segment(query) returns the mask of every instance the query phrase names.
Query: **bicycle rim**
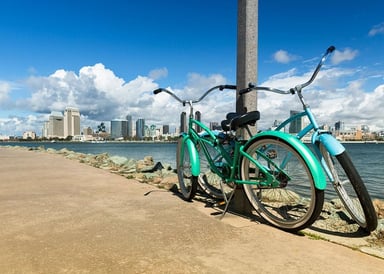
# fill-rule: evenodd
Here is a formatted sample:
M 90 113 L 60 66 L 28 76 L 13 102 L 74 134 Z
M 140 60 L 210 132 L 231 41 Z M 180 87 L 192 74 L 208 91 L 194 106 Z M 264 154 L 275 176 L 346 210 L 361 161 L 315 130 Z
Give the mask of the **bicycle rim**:
M 190 150 L 184 138 L 180 137 L 178 140 L 176 158 L 177 171 L 180 191 L 182 194 L 184 199 L 188 201 L 192 200 L 196 194 L 197 188 L 197 176 L 192 175 L 191 167 L 190 154 Z
M 368 232 L 375 230 L 377 226 L 377 218 L 375 210 L 368 192 L 360 176 L 346 151 L 335 157 L 331 156 L 323 145 L 320 143 L 320 151 L 334 179 L 333 185 L 335 190 L 343 204 L 346 210 L 359 226 Z
M 265 183 L 265 175 L 248 159 L 243 157 L 241 161 L 241 178 L 244 180 L 254 182 L 254 184 L 244 184 L 244 190 L 249 200 L 258 213 L 268 222 L 275 226 L 287 231 L 294 232 L 305 228 L 311 225 L 318 217 L 322 209 L 324 197 L 324 191 L 316 189 L 314 184 L 314 180 L 309 168 L 304 159 L 294 148 L 283 140 L 272 137 L 261 138 L 256 140 L 245 149 L 246 153 L 254 158 L 273 175 L 275 179 L 279 182 L 279 186 L 260 185 L 264 181 Z M 261 153 L 264 157 L 259 157 Z

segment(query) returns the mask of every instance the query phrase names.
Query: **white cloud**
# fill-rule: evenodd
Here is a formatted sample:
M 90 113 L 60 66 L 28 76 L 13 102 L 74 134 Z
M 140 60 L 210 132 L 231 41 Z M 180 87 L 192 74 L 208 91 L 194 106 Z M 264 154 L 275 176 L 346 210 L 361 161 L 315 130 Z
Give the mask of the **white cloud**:
M 279 63 L 283 63 L 286 64 L 290 62 L 298 59 L 298 57 L 294 55 L 288 53 L 287 51 L 283 50 L 278 50 L 278 51 L 274 53 L 273 57 L 275 61 Z
M 369 31 L 368 35 L 370 36 L 374 36 L 380 34 L 384 34 L 384 22 L 382 23 L 381 23 L 377 25 L 376 25 Z
M 354 59 L 358 54 L 358 50 L 353 50 L 349 48 L 347 48 L 343 51 L 335 50 L 331 58 L 332 63 L 336 65 L 342 62 L 346 61 L 350 61 Z
M 329 68 L 321 71 L 313 84 L 305 89 L 303 93 L 306 103 L 309 104 L 320 124 L 326 124 L 332 127 L 338 121 L 344 121 L 346 125 L 353 126 L 369 125 L 374 130 L 384 129 L 384 121 L 382 112 L 379 110 L 384 108 L 384 85 L 380 85 L 371 91 L 364 90 L 365 79 L 359 77 L 359 71 L 345 70 L 338 68 Z M 269 92 L 259 92 L 258 99 L 258 108 L 261 113 L 261 119 L 259 123 L 260 128 L 264 129 L 270 127 L 274 120 L 283 121 L 289 116 L 289 110 L 302 110 L 302 106 L 299 101 L 296 95 L 281 95 Z M 260 85 L 281 88 L 285 90 L 307 81 L 313 71 L 299 75 L 292 75 L 290 71 L 285 78 L 273 76 Z M 339 80 L 352 77 L 356 80 L 346 82 Z
M 154 80 L 156 80 L 167 77 L 168 76 L 168 72 L 167 68 L 162 68 L 158 69 L 155 69 L 150 71 L 149 75 L 149 79 L 150 78 Z
M 141 107 L 140 102 L 146 98 L 145 94 L 156 88 L 157 84 L 151 79 L 147 77 L 140 76 L 127 83 L 121 78 L 117 77 L 112 70 L 105 68 L 103 64 L 96 64 L 93 66 L 88 66 L 81 68 L 78 75 L 72 71 L 59 70 L 47 77 L 31 77 L 27 82 L 31 90 L 33 90 L 31 98 L 27 100 L 26 105 L 30 107 L 32 111 L 44 113 L 48 113 L 52 111 L 62 111 L 68 106 L 78 107 L 82 113 L 90 119 L 109 120 L 116 118 L 122 118 L 130 112 L 130 106 Z
M 2 106 L 6 104 L 8 102 L 9 98 L 9 94 L 11 90 L 11 86 L 10 83 L 2 81 L 0 81 L 0 106 Z

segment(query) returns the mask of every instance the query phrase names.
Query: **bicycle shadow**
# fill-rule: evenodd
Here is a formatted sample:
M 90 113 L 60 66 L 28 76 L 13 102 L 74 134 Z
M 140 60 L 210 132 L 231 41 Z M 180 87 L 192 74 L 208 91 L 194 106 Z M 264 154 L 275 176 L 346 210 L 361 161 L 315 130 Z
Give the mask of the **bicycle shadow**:
M 335 216 L 331 217 L 328 216 L 324 217 L 324 212 L 320 215 L 317 221 L 311 226 L 307 229 L 320 233 L 339 237 L 352 238 L 362 238 L 370 235 L 370 233 L 366 231 L 362 228 L 352 219 L 341 210 L 335 213 Z
M 335 216 L 330 217 L 327 211 L 323 211 L 316 222 L 306 229 L 308 230 L 327 235 L 346 238 L 361 238 L 371 235 L 363 229 L 341 210 L 335 213 Z M 203 203 L 204 207 L 212 209 L 211 216 L 222 218 L 226 216 L 222 216 L 225 209 L 225 201 L 213 198 L 201 191 L 198 191 L 195 197 L 190 201 L 186 201 L 192 203 L 195 202 Z M 251 222 L 255 222 L 259 224 L 271 225 L 267 222 L 255 212 L 240 212 L 230 205 L 227 210 L 227 213 L 247 219 Z M 185 201 L 182 194 L 179 191 L 177 187 L 176 187 L 169 190 L 172 194 Z M 305 236 L 301 231 L 295 232 L 297 233 L 287 232 L 299 236 Z

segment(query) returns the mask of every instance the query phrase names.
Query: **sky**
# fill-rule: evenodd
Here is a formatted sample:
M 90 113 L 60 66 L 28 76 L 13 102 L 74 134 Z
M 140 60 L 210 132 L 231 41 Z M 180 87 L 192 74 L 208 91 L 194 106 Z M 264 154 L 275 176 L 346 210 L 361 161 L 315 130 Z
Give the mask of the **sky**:
M 220 84 L 236 84 L 237 18 L 237 0 L 155 0 L 137 1 L 115 0 L 72 0 L 60 1 L 38 0 L 2 0 L 0 5 L 0 136 L 19 136 L 26 131 L 34 131 L 40 136 L 43 123 L 52 111 L 64 111 L 65 107 L 78 107 L 81 114 L 81 127 L 96 129 L 99 124 L 132 115 L 134 120 L 144 118 L 147 124 L 178 126 L 180 111 L 188 111 L 166 94 L 153 95 L 152 91 L 158 87 L 168 88 L 184 99 L 196 99 L 210 87 Z M 306 81 L 327 48 L 332 44 L 337 48 L 327 61 L 315 82 L 305 90 L 305 98 L 321 124 L 331 125 L 342 120 L 348 128 L 367 124 L 373 130 L 384 130 L 384 2 L 380 0 L 359 1 L 355 0 L 290 0 L 258 0 L 258 85 L 287 89 Z M 290 110 L 301 110 L 296 96 L 259 92 L 257 106 L 262 115 L 257 127 L 268 128 L 276 120 L 287 118 Z M 235 91 L 229 90 L 211 94 L 194 109 L 201 111 L 203 122 L 221 121 L 227 112 L 235 111 Z

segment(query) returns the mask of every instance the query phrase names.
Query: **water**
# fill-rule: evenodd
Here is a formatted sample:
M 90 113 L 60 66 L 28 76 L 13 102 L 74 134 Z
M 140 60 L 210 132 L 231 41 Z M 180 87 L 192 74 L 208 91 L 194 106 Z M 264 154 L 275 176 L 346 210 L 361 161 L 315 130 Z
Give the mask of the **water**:
M 173 167 L 176 167 L 176 161 L 175 157 L 176 153 L 176 143 L 164 143 L 142 142 L 118 142 L 96 143 L 66 142 L 58 142 L 54 143 L 46 142 L 7 142 L 1 143 L 0 141 L 0 145 L 22 146 L 33 147 L 38 147 L 42 146 L 46 149 L 51 148 L 57 150 L 64 148 L 73 151 L 86 154 L 98 154 L 107 153 L 111 156 L 120 156 L 128 158 L 128 159 L 141 160 L 146 156 L 153 156 L 154 162 L 160 162 L 169 164 Z
M 11 143 L 7 142 L 1 143 L 0 141 L 0 145 L 15 145 L 33 147 L 42 146 L 59 150 L 63 148 L 82 153 L 95 154 L 107 153 L 111 156 L 117 155 L 131 159 L 140 160 L 149 155 L 153 156 L 155 162 L 169 163 L 172 167 L 176 167 L 175 159 L 176 151 L 176 143 L 144 143 L 139 142 L 135 143 L 128 142 L 114 143 L 97 143 L 99 144 L 89 143 L 61 142 L 54 143 L 30 142 L 19 142 Z M 384 160 L 384 144 L 361 144 L 355 143 L 353 144 L 344 144 L 356 167 L 364 181 L 369 192 L 372 198 L 384 199 L 384 186 L 381 185 L 384 181 L 384 170 L 383 166 Z M 333 189 L 329 186 L 327 193 L 334 193 Z

